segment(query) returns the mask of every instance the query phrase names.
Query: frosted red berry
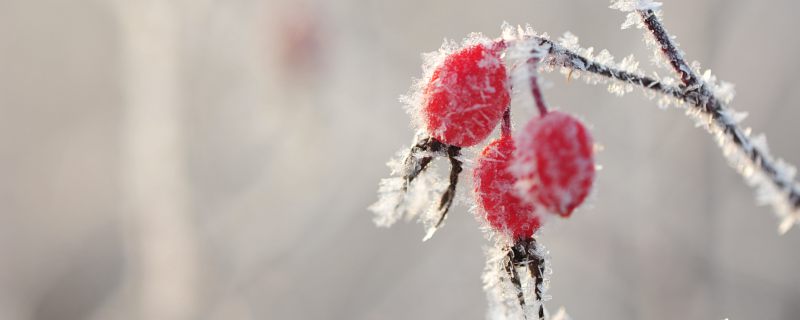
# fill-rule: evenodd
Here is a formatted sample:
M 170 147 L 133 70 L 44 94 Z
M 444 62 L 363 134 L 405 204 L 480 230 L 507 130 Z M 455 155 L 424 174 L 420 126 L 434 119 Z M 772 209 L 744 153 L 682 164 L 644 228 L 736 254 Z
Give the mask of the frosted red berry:
M 501 118 L 510 101 L 507 73 L 502 61 L 499 47 L 486 44 L 478 44 L 467 47 L 448 55 L 434 71 L 430 80 L 423 90 L 423 106 L 420 112 L 427 131 L 436 139 L 446 144 L 462 147 L 472 146 L 483 140 L 490 134 Z
M 528 238 L 540 227 L 541 222 L 534 205 L 525 202 L 519 198 L 514 189 L 516 179 L 509 169 L 515 148 L 513 138 L 505 135 L 486 146 L 479 157 L 474 171 L 475 191 L 478 205 L 486 215 L 486 219 L 494 229 L 503 232 L 508 232 L 515 238 Z
M 593 139 L 584 125 L 577 119 L 565 113 L 553 111 L 530 121 L 517 137 L 517 150 L 514 161 L 515 174 L 520 182 L 517 186 L 523 198 L 563 217 L 569 217 L 575 208 L 583 202 L 591 190 L 595 175 L 595 167 L 593 155 Z

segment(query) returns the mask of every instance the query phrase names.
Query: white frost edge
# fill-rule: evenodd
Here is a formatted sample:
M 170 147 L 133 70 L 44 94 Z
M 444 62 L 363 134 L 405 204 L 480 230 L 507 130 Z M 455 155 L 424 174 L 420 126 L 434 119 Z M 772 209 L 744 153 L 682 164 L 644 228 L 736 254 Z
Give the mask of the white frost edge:
M 610 6 L 611 9 L 615 9 L 624 12 L 629 12 L 639 10 L 656 10 L 660 9 L 663 3 L 659 2 L 655 2 L 651 0 L 614 0 Z

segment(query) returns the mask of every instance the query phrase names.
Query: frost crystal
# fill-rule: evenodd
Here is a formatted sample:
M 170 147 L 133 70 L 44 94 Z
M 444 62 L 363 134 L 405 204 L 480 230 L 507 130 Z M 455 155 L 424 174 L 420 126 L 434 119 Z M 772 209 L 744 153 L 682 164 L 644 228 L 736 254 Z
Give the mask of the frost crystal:
M 559 40 L 559 44 L 565 48 L 572 51 L 577 51 L 580 47 L 578 43 L 579 40 L 578 37 L 573 34 L 569 32 L 565 32 L 561 38 Z
M 436 229 L 435 225 L 441 215 L 436 206 L 439 197 L 446 188 L 447 184 L 444 180 L 434 174 L 436 168 L 428 168 L 425 174 L 421 174 L 404 190 L 405 179 L 401 176 L 405 176 L 409 169 L 404 167 L 404 159 L 409 156 L 408 149 L 404 148 L 391 160 L 387 164 L 391 170 L 393 177 L 382 179 L 378 191 L 379 199 L 367 209 L 375 213 L 373 220 L 378 227 L 389 227 L 404 217 L 406 221 L 415 220 L 425 226 L 426 234 L 423 240 L 428 240 Z
M 626 19 L 621 25 L 621 29 L 627 29 L 634 25 L 638 28 L 640 29 L 645 26 L 644 25 L 639 16 L 636 12 L 630 12 L 626 15 Z
M 619 11 L 627 12 L 639 10 L 658 10 L 662 6 L 662 2 L 655 2 L 651 0 L 614 0 L 610 6 L 611 9 L 621 10 Z
M 566 312 L 565 308 L 563 307 L 561 307 L 556 313 L 556 314 L 551 317 L 550 320 L 572 320 L 572 319 Z
M 545 247 L 539 244 L 529 250 L 530 254 L 544 259 L 544 269 L 542 273 L 542 282 L 538 288 L 541 294 L 541 301 L 536 301 L 534 294 L 536 287 L 536 279 L 528 272 L 519 272 L 519 280 L 522 290 L 518 290 L 511 280 L 508 272 L 505 268 L 508 258 L 509 243 L 513 242 L 505 235 L 490 232 L 494 241 L 494 246 L 484 248 L 487 259 L 486 264 L 482 278 L 489 303 L 489 308 L 487 312 L 487 319 L 503 320 L 508 319 L 538 319 L 538 310 L 543 301 L 548 301 L 552 298 L 547 294 L 550 284 L 550 277 L 552 270 L 549 261 L 549 253 Z M 526 305 L 521 309 L 518 297 L 521 292 Z M 525 266 L 519 266 L 518 272 L 527 269 Z
M 695 109 L 687 109 L 687 113 L 714 136 L 728 162 L 745 180 L 747 184 L 755 188 L 757 202 L 761 205 L 771 205 L 781 222 L 779 226 L 779 231 L 782 235 L 797 223 L 800 218 L 800 210 L 794 207 L 790 199 L 787 195 L 791 192 L 800 191 L 800 186 L 794 182 L 797 169 L 780 159 L 775 159 L 770 155 L 766 137 L 762 134 L 751 136 L 749 130 L 744 132 L 734 131 L 733 134 L 739 136 L 740 146 L 735 143 L 727 132 L 736 126 L 747 115 L 728 109 L 720 113 L 719 119 L 715 120 L 709 116 Z M 764 161 L 755 161 L 749 156 L 754 150 L 762 155 L 764 160 L 775 164 L 774 171 L 775 178 L 768 176 L 762 168 Z M 776 187 L 775 179 L 785 187 L 782 188 Z

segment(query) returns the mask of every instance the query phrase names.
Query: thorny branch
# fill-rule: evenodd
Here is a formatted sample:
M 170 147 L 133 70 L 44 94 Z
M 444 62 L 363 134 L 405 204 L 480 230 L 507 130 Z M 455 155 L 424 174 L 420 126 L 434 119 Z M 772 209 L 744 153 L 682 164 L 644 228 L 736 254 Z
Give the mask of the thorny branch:
M 667 85 L 654 78 L 630 72 L 595 62 L 544 37 L 534 36 L 529 39 L 535 41 L 538 47 L 534 49 L 545 53 L 551 58 L 548 62 L 559 66 L 588 72 L 608 78 L 637 86 L 679 99 L 698 111 L 710 117 L 728 139 L 751 161 L 754 168 L 761 171 L 787 199 L 792 211 L 800 210 L 800 189 L 795 181 L 780 174 L 777 162 L 763 150 L 755 146 L 751 138 L 731 117 L 730 109 L 717 97 L 703 80 L 689 66 L 655 14 L 652 10 L 638 10 L 639 14 L 648 30 L 655 38 L 674 71 L 679 75 L 682 84 L 677 86 Z M 791 225 L 780 227 L 785 231 Z
M 687 113 L 698 116 L 717 139 L 727 156 L 730 150 L 735 154 L 731 162 L 748 181 L 779 191 L 780 205 L 785 211 L 778 210 L 785 218 L 780 229 L 783 233 L 800 218 L 800 184 L 795 182 L 793 172 L 785 164 L 769 155 L 766 147 L 757 144 L 757 138 L 751 138 L 749 132 L 741 129 L 732 110 L 726 106 L 727 101 L 714 93 L 714 81 L 706 82 L 705 75 L 701 78 L 687 62 L 653 10 L 640 6 L 635 11 L 645 28 L 654 39 L 671 68 L 680 78 L 680 85 L 672 85 L 655 78 L 646 76 L 637 71 L 629 71 L 593 60 L 590 53 L 586 56 L 554 42 L 545 36 L 523 35 L 516 40 L 499 39 L 496 43 L 503 46 L 516 41 L 534 45 L 532 49 L 526 46 L 524 51 L 532 56 L 527 62 L 529 68 L 535 68 L 541 63 L 587 72 L 677 99 L 687 106 Z M 543 297 L 545 265 L 545 256 L 540 254 L 535 238 L 519 238 L 502 247 L 502 260 L 490 260 L 492 267 L 502 269 L 516 289 L 516 296 L 524 317 L 528 316 L 521 275 L 527 273 L 533 281 L 534 300 L 538 305 L 538 319 L 544 319 Z M 401 189 L 404 195 L 412 183 L 429 165 L 435 157 L 446 157 L 450 160 L 451 168 L 448 188 L 441 196 L 438 207 L 439 218 L 429 232 L 426 239 L 442 224 L 455 196 L 455 190 L 462 167 L 460 156 L 461 148 L 445 144 L 428 136 L 417 141 L 404 160 L 404 174 Z M 533 97 L 541 114 L 547 111 L 536 77 L 532 75 L 530 84 Z M 501 129 L 503 135 L 511 135 L 510 108 L 503 115 Z M 757 178 L 752 180 L 749 170 L 754 170 Z
M 733 142 L 747 155 L 749 159 L 766 173 L 777 188 L 781 190 L 787 190 L 787 196 L 794 209 L 800 208 L 800 192 L 793 181 L 784 179 L 779 175 L 775 163 L 758 149 L 754 147 L 748 136 L 738 126 L 722 115 L 726 108 L 689 66 L 671 39 L 656 15 L 652 10 L 639 10 L 637 12 L 650 32 L 656 39 L 675 72 L 679 74 L 687 93 L 692 97 L 686 101 L 692 101 L 692 105 L 702 109 L 704 113 L 711 115 L 712 119 L 720 126 Z

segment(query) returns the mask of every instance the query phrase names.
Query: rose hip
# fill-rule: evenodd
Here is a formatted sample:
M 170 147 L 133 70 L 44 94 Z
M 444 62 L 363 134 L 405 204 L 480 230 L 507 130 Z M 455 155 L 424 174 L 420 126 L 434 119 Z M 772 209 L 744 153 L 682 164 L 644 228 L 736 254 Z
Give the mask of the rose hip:
M 435 69 L 429 82 L 423 89 L 423 105 L 421 115 L 427 130 L 434 138 L 446 144 L 462 147 L 472 146 L 485 139 L 494 129 L 510 101 L 506 69 L 500 56 L 500 47 L 487 44 L 477 44 L 462 49 L 451 54 Z
M 539 227 L 541 222 L 533 204 L 523 202 L 517 195 L 514 189 L 516 179 L 509 170 L 514 150 L 514 142 L 510 136 L 505 135 L 487 145 L 479 157 L 474 171 L 475 191 L 478 205 L 485 212 L 487 221 L 496 230 L 502 232 L 508 232 L 515 238 L 526 238 L 532 236 Z
M 593 140 L 585 126 L 577 119 L 567 114 L 556 111 L 551 111 L 538 118 L 531 120 L 520 133 L 517 138 L 516 152 L 514 158 L 514 172 L 519 181 L 517 188 L 525 202 L 537 204 L 550 211 L 568 218 L 574 209 L 582 203 L 590 192 L 594 180 L 595 172 L 593 153 Z

